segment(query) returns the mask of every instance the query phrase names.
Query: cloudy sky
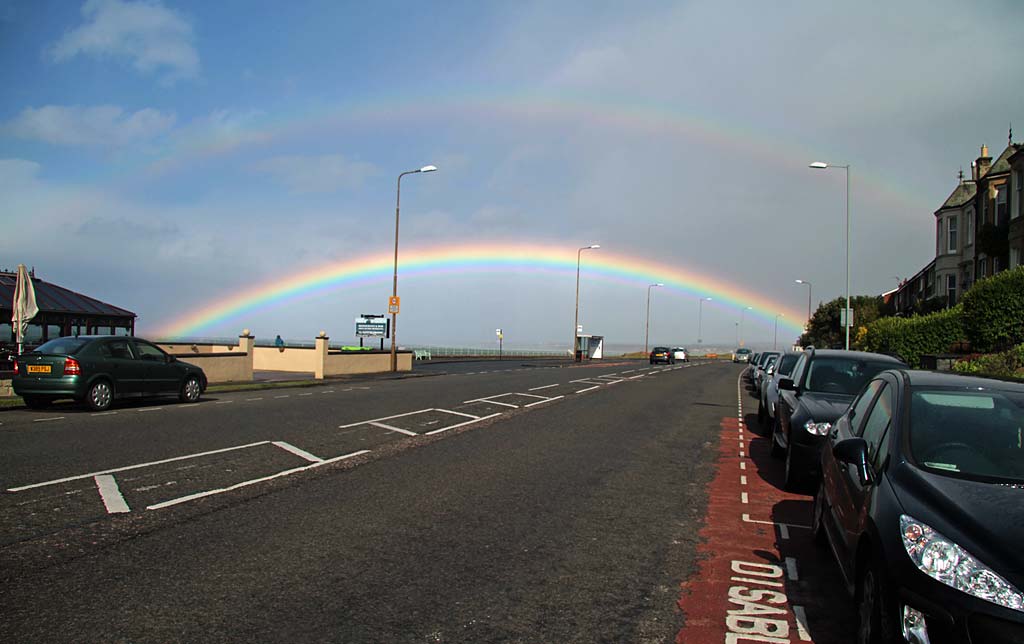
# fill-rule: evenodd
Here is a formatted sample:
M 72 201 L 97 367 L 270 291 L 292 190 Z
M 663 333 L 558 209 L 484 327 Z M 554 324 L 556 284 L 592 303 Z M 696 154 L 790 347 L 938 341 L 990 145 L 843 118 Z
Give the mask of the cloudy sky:
M 986 142 L 995 157 L 1006 144 L 1010 121 L 1024 133 L 1022 2 L 629 2 L 242 2 L 0 0 L 0 268 L 34 265 L 38 277 L 137 312 L 140 334 L 160 335 L 244 292 L 278 292 L 188 328 L 191 336 L 232 336 L 245 326 L 261 337 L 311 338 L 321 328 L 340 341 L 352 340 L 354 316 L 383 311 L 392 286 L 390 265 L 355 280 L 343 273 L 315 291 L 273 291 L 284 279 L 313 282 L 336 269 L 393 253 L 396 176 L 430 163 L 440 171 L 402 179 L 401 252 L 409 256 L 450 248 L 448 256 L 401 281 L 400 342 L 488 346 L 501 326 L 509 346 L 567 345 L 573 317 L 576 248 L 601 244 L 583 255 L 579 311 L 586 330 L 617 344 L 643 344 L 648 283 L 666 281 L 651 297 L 651 342 L 695 344 L 700 322 L 704 343 L 734 343 L 742 304 L 746 342 L 772 342 L 775 313 L 783 313 L 780 336 L 794 338 L 806 312 L 807 292 L 794 278 L 811 280 L 815 303 L 844 294 L 844 172 L 808 170 L 809 161 L 851 165 L 851 277 L 853 294 L 878 294 L 922 268 L 934 255 L 933 215 Z M 460 262 L 472 248 L 534 248 L 564 252 L 563 264 L 532 271 L 529 253 L 499 269 Z

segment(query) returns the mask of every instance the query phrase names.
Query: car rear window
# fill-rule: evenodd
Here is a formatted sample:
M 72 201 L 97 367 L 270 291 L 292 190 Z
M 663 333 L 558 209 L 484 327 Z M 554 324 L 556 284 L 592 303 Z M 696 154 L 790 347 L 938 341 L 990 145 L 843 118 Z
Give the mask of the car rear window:
M 49 341 L 36 348 L 33 352 L 37 353 L 60 354 L 70 355 L 75 353 L 85 345 L 89 340 L 85 338 L 67 337 L 61 337 Z
M 910 448 L 915 461 L 924 467 L 937 472 L 971 477 L 1005 479 L 1019 482 L 1024 480 L 1024 393 L 994 390 L 944 390 L 917 388 L 912 391 L 910 415 Z
M 782 375 L 791 375 L 792 370 L 800 356 L 795 354 L 787 354 L 782 356 L 781 361 L 778 365 L 777 371 Z
M 820 357 L 811 361 L 807 370 L 805 390 L 814 392 L 853 395 L 857 394 L 869 380 L 882 371 L 898 367 L 898 364 L 843 357 Z

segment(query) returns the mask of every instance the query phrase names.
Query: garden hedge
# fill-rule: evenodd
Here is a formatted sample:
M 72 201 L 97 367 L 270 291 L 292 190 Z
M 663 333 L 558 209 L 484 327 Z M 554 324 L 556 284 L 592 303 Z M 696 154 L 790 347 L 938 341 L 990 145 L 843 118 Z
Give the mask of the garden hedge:
M 887 317 L 876 320 L 867 325 L 858 336 L 857 348 L 861 350 L 887 354 L 899 357 L 912 367 L 919 368 L 921 356 L 926 354 L 947 353 L 952 345 L 964 338 L 963 308 L 958 305 L 951 309 L 923 316 L 904 317 Z
M 962 299 L 964 329 L 973 351 L 982 352 L 1000 351 L 1024 342 L 1024 265 L 978 281 L 964 295 Z

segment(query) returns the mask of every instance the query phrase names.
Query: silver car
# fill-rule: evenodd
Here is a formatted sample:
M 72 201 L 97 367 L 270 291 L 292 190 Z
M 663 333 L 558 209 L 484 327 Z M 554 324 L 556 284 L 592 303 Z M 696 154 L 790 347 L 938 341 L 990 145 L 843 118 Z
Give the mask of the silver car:
M 779 396 L 778 383 L 781 378 L 787 378 L 791 376 L 794 368 L 803 352 L 790 351 L 785 353 L 776 360 L 773 367 L 766 371 L 766 378 L 762 385 L 758 409 L 758 419 L 762 426 L 770 427 L 775 415 L 776 404 Z

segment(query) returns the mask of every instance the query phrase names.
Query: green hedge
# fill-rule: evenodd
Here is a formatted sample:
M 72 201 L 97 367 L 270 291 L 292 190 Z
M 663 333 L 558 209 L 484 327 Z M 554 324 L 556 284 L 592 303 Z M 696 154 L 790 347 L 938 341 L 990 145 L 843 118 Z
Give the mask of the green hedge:
M 953 367 L 954 371 L 961 373 L 983 375 L 1002 378 L 1011 378 L 1024 381 L 1024 344 L 1020 344 L 1014 348 L 1004 352 L 978 356 L 974 359 L 958 361 Z
M 1000 351 L 1024 342 L 1024 265 L 978 281 L 964 295 L 962 299 L 966 337 L 970 340 L 972 350 L 980 352 Z
M 861 350 L 882 353 L 900 357 L 911 367 L 920 367 L 920 357 L 925 354 L 944 353 L 950 351 L 950 346 L 964 338 L 963 308 L 959 305 L 951 309 L 924 316 L 881 318 L 865 326 L 858 335 L 857 348 Z

